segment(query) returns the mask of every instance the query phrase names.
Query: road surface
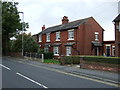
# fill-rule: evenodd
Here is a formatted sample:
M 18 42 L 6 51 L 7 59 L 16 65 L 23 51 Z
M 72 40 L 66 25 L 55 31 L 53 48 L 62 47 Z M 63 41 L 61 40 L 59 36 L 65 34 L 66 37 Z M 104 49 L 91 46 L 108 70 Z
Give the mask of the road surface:
M 47 67 L 40 66 L 32 64 L 26 63 L 23 62 L 18 60 L 19 61 L 10 58 L 6 58 L 4 57 L 2 61 L 2 64 L 0 64 L 0 67 L 2 67 L 2 84 L 3 88 L 117 88 L 119 87 L 115 84 L 109 83 L 102 81 L 90 78 L 89 78 L 82 76 L 78 76 L 73 74 L 69 74 L 61 71 L 51 69 Z

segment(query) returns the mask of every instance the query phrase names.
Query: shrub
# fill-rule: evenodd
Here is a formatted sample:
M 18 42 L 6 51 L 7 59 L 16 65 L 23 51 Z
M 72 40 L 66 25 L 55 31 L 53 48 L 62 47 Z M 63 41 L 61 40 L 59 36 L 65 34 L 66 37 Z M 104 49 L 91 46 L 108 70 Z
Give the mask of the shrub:
M 112 64 L 120 64 L 120 58 L 114 57 L 105 57 L 91 56 L 85 56 L 84 59 L 84 61 L 93 62 L 107 63 Z
M 66 57 L 62 57 L 60 60 L 60 62 L 63 66 L 63 64 L 80 64 L 80 60 L 79 56 L 64 56 Z
M 53 57 L 53 53 L 51 52 L 47 52 L 49 53 L 44 53 L 44 58 L 47 59 L 52 59 Z

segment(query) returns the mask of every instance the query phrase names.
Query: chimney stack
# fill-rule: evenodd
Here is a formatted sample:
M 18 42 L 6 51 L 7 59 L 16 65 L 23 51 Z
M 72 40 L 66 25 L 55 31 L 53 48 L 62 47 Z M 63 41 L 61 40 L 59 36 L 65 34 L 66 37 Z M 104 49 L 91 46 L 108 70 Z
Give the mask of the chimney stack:
M 69 20 L 67 16 L 64 16 L 62 20 L 62 24 L 64 24 L 69 22 Z
M 45 25 L 42 26 L 42 31 L 45 30 Z

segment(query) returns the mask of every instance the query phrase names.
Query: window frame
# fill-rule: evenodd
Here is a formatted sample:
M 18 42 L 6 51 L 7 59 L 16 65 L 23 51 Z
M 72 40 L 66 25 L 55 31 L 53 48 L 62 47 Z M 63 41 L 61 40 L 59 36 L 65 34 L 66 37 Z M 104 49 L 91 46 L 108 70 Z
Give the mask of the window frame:
M 72 30 L 68 30 L 68 40 L 74 40 L 74 29 L 70 29 Z
M 50 42 L 50 33 L 47 33 L 46 36 L 46 42 Z
M 44 47 L 44 52 L 47 53 L 49 52 L 49 47 Z
M 95 32 L 95 41 L 98 41 L 99 39 L 99 32 Z
M 58 46 L 54 46 L 53 49 L 54 56 L 59 56 L 59 47 Z M 57 52 L 57 53 L 56 54 L 56 52 Z
M 56 41 L 60 41 L 60 31 L 58 32 L 56 32 Z
M 42 42 L 42 35 L 40 33 L 39 38 L 39 42 Z
M 72 55 L 72 47 L 70 46 L 66 46 L 66 56 L 68 56 Z

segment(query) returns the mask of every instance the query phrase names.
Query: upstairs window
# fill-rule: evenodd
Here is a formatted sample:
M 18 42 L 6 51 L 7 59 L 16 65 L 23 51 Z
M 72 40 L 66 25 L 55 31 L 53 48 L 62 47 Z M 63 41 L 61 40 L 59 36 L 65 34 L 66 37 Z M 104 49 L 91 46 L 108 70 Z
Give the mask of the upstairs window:
M 70 30 L 68 30 L 68 40 L 74 40 L 74 29 Z
M 60 32 L 56 32 L 56 41 L 60 41 Z
M 43 41 L 42 40 L 42 35 L 39 35 L 39 42 Z
M 49 42 L 50 42 L 50 33 L 47 33 L 46 36 L 46 41 Z
M 97 32 L 95 32 L 95 41 L 98 41 L 99 39 L 99 33 Z

